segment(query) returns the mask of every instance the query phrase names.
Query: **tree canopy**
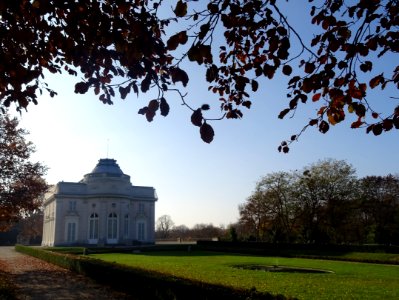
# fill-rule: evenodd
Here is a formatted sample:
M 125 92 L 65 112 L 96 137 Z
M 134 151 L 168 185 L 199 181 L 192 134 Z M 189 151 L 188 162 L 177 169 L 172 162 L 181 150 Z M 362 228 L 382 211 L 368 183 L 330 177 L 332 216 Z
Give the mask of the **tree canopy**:
M 240 219 L 239 224 L 245 227 L 247 233 L 257 240 L 272 242 L 329 243 L 367 243 L 398 244 L 399 222 L 399 177 L 391 175 L 383 176 L 369 176 L 358 179 L 355 175 L 355 169 L 344 161 L 327 159 L 316 163 L 294 172 L 279 172 L 268 174 L 257 183 L 255 190 L 244 203 L 239 206 Z
M 282 119 L 293 114 L 301 105 L 312 102 L 318 104 L 317 111 L 302 128 L 279 146 L 279 151 L 288 152 L 290 144 L 298 139 L 307 128 L 314 126 L 322 133 L 349 117 L 351 128 L 365 128 L 366 132 L 376 135 L 399 128 L 399 107 L 396 95 L 399 84 L 399 65 L 395 64 L 399 47 L 399 9 L 397 0 L 358 0 L 352 1 L 336 0 L 310 1 L 309 11 L 297 11 L 317 32 L 308 43 L 295 29 L 283 8 L 281 0 L 210 0 L 206 1 L 184 0 L 173 1 L 172 6 L 165 0 L 97 1 L 20 0 L 16 1 L 0 1 L 0 60 L 0 105 L 2 109 L 16 103 L 18 110 L 26 109 L 31 103 L 37 104 L 40 94 L 47 91 L 52 97 L 58 93 L 45 83 L 48 73 L 82 76 L 75 85 L 75 93 L 84 94 L 92 90 L 104 104 L 112 104 L 115 97 L 126 99 L 129 93 L 146 93 L 154 88 L 158 95 L 137 112 L 152 122 L 157 113 L 167 117 L 170 109 L 169 93 L 175 93 L 191 111 L 191 123 L 199 128 L 201 138 L 209 143 L 214 139 L 214 131 L 206 114 L 211 104 L 194 107 L 187 101 L 185 89 L 192 74 L 183 68 L 183 62 L 190 61 L 204 68 L 208 89 L 215 94 L 216 105 L 221 111 L 220 119 L 235 119 L 243 117 L 243 109 L 252 108 L 252 94 L 257 92 L 262 80 L 272 80 L 280 73 L 287 76 L 287 90 L 280 94 L 287 94 L 287 105 L 277 116 Z M 372 99 L 367 98 L 372 89 L 390 90 L 393 94 L 386 96 L 391 103 L 385 111 L 374 108 Z M 384 70 L 379 63 L 384 59 L 390 62 Z
M 25 139 L 27 131 L 18 127 L 18 122 L 16 118 L 10 118 L 6 115 L 0 115 L 0 231 L 6 230 L 23 217 L 27 217 L 31 213 L 36 211 L 41 205 L 41 197 L 47 189 L 47 185 L 43 177 L 47 169 L 38 162 L 34 163 L 30 162 L 30 157 L 34 150 L 33 144 Z

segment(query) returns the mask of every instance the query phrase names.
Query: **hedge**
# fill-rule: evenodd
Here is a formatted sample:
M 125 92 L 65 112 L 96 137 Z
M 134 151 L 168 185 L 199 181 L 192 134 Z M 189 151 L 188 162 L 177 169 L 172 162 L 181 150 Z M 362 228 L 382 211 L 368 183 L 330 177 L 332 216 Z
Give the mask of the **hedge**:
M 246 254 L 257 255 L 274 256 L 318 259 L 333 260 L 339 260 L 357 262 L 377 263 L 388 264 L 399 264 L 399 262 L 391 261 L 366 259 L 346 258 L 338 256 L 343 253 L 354 252 L 381 253 L 386 253 L 399 254 L 399 246 L 371 245 L 344 245 L 310 244 L 290 244 L 278 243 L 246 242 L 228 242 L 206 241 L 197 241 L 197 248 L 208 251 L 215 251 Z
M 115 289 L 129 294 L 135 299 L 163 299 L 167 300 L 172 299 L 214 300 L 225 299 L 268 299 L 273 300 L 278 299 L 282 300 L 288 298 L 282 295 L 273 295 L 269 293 L 263 293 L 259 292 L 254 289 L 250 290 L 234 289 L 234 288 L 185 279 L 157 272 L 110 263 L 84 256 L 58 253 L 46 250 L 36 247 L 31 247 L 16 245 L 16 250 L 23 253 L 30 255 L 62 267 L 87 276 L 102 284 L 107 285 Z

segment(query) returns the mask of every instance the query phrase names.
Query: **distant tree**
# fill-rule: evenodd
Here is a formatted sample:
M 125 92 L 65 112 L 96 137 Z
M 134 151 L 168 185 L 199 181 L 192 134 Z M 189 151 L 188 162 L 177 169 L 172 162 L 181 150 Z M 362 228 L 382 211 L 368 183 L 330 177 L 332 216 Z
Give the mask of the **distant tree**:
M 343 160 L 326 159 L 313 164 L 305 168 L 299 175 L 299 184 L 297 187 L 298 200 L 301 205 L 301 222 L 303 238 L 307 241 L 340 243 L 338 242 L 347 242 L 347 235 L 350 231 L 350 223 L 353 211 L 351 208 L 356 193 L 356 184 L 355 169 L 349 164 Z
M 294 235 L 298 208 L 297 201 L 293 193 L 294 176 L 286 172 L 276 172 L 263 177 L 256 185 L 255 192 L 248 198 L 246 203 L 240 206 L 239 210 L 240 214 L 240 222 L 251 224 L 255 230 L 257 239 L 266 239 L 270 241 L 281 242 L 286 242 L 290 241 Z
M 361 219 L 361 227 L 364 233 L 363 242 L 368 243 L 394 244 L 399 245 L 399 176 L 388 175 L 386 176 L 368 176 L 360 179 L 359 183 L 360 187 L 359 204 L 359 219 Z
M 14 223 L 34 212 L 41 206 L 41 197 L 48 187 L 43 177 L 46 171 L 46 167 L 37 162 L 35 163 L 30 162 L 30 156 L 35 150 L 33 144 L 25 139 L 27 131 L 18 127 L 18 120 L 15 118 L 11 118 L 7 115 L 0 115 L 0 231 L 4 231 L 11 227 Z
M 156 231 L 159 237 L 162 238 L 168 238 L 173 228 L 174 224 L 173 220 L 172 219 L 169 215 L 162 215 L 157 219 L 156 226 Z
M 171 236 L 175 238 L 186 239 L 190 236 L 190 228 L 185 225 L 176 225 L 178 226 L 174 226 L 172 232 L 171 231 Z
M 103 103 L 112 104 L 117 94 L 124 100 L 129 93 L 140 94 L 155 88 L 158 95 L 138 112 L 151 121 L 158 112 L 167 117 L 170 108 L 167 100 L 169 91 L 175 93 L 191 111 L 191 122 L 199 128 L 201 138 L 208 143 L 214 139 L 214 132 L 206 115 L 211 105 L 191 107 L 177 82 L 186 87 L 191 76 L 183 68 L 183 62 L 188 60 L 202 67 L 210 91 L 214 93 L 221 111 L 220 118 L 237 119 L 243 116 L 242 108 L 250 108 L 252 104 L 251 93 L 257 92 L 262 79 L 271 80 L 280 72 L 288 77 L 288 107 L 277 116 L 282 119 L 301 105 L 310 102 L 320 103 L 317 112 L 298 134 L 281 143 L 279 150 L 288 153 L 290 143 L 296 140 L 310 126 L 316 126 L 321 133 L 326 133 L 330 127 L 352 115 L 351 128 L 364 128 L 376 136 L 399 126 L 399 107 L 395 95 L 385 112 L 374 108 L 368 95 L 371 89 L 390 89 L 396 94 L 399 87 L 399 67 L 396 62 L 399 49 L 397 0 L 316 1 L 315 5 L 303 10 L 302 20 L 309 21 L 308 29 L 314 28 L 314 34 L 309 42 L 298 33 L 283 10 L 282 1 L 268 0 L 219 0 L 197 1 L 179 0 L 173 3 L 173 13 L 169 8 L 171 2 L 160 0 L 112 1 L 94 1 L 90 0 L 70 1 L 15 0 L 0 2 L 0 28 L 1 36 L 0 59 L 0 107 L 8 107 L 14 101 L 20 110 L 38 102 L 38 93 L 46 90 L 52 97 L 57 93 L 46 85 L 45 77 L 49 72 L 55 74 L 66 73 L 83 78 L 75 84 L 75 93 L 84 94 L 91 88 Z M 383 59 L 388 62 L 381 71 Z
M 207 224 L 203 223 L 199 223 L 194 225 L 191 230 L 191 234 L 194 239 L 209 239 L 216 238 L 220 237 L 224 235 L 224 229 L 220 228 L 221 227 L 216 227 L 211 223 Z
M 237 232 L 236 227 L 233 226 L 229 226 L 229 239 L 233 242 L 239 241 L 238 240 L 238 236 Z
M 253 237 L 258 241 L 265 239 L 267 228 L 271 221 L 269 217 L 268 219 L 267 209 L 264 204 L 262 194 L 256 191 L 249 196 L 244 204 L 240 204 L 238 208 L 239 210 L 240 220 L 239 222 L 245 226 Z
M 358 196 L 358 182 L 355 176 L 355 169 L 349 164 L 344 161 L 329 159 L 325 159 L 306 167 L 300 172 L 278 172 L 265 175 L 256 185 L 255 190 L 239 208 L 241 230 L 249 227 L 249 231 L 257 240 L 273 242 L 337 243 L 359 242 L 359 208 L 356 200 Z M 244 234 L 248 236 L 248 231 Z

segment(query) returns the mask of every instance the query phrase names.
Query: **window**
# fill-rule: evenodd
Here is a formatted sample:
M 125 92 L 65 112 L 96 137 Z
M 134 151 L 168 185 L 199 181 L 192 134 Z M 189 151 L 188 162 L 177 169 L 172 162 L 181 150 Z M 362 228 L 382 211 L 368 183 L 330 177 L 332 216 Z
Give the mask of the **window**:
M 72 222 L 71 222 L 67 224 L 67 241 L 70 242 L 74 242 L 76 239 L 76 223 Z
M 126 214 L 124 220 L 124 236 L 126 239 L 129 235 L 129 216 L 130 215 Z
M 69 201 L 69 211 L 76 211 L 76 201 Z
M 99 219 L 97 214 L 96 213 L 92 213 L 89 219 L 89 239 L 98 239 L 98 233 Z
M 108 239 L 117 239 L 117 217 L 116 213 L 110 213 L 108 217 L 107 236 Z
M 144 214 L 144 203 L 139 203 L 139 212 L 140 214 Z
M 139 223 L 138 224 L 138 240 L 141 241 L 145 240 L 145 223 L 141 222 Z

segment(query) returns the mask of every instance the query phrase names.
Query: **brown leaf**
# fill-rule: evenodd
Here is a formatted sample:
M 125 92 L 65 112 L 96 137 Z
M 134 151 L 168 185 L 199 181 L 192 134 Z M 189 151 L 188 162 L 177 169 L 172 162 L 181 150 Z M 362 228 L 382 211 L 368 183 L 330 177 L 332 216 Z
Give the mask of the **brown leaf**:
M 259 85 L 257 81 L 256 80 L 252 80 L 251 83 L 253 93 L 254 91 L 255 93 L 258 89 Z
M 79 82 L 75 84 L 75 93 L 81 94 L 85 94 L 88 90 L 89 88 L 89 84 L 85 82 Z
M 209 110 L 210 109 L 210 105 L 208 104 L 204 104 L 201 106 L 201 110 Z
M 170 109 L 169 105 L 166 100 L 166 99 L 162 97 L 160 103 L 160 107 L 161 115 L 165 117 L 169 114 Z
M 320 122 L 319 127 L 319 131 L 324 134 L 329 130 L 329 124 L 325 121 L 324 120 Z
M 147 119 L 148 122 L 152 122 L 154 117 L 155 117 L 155 111 L 151 110 L 147 110 L 146 114 L 145 115 Z
M 305 72 L 309 74 L 313 72 L 315 70 L 315 66 L 314 63 L 310 63 L 308 61 L 305 65 Z
M 182 83 L 185 88 L 189 80 L 189 78 L 186 72 L 183 70 L 177 67 L 172 69 L 171 70 L 171 75 L 173 83 L 179 82 L 183 82 Z
M 125 99 L 127 95 L 130 91 L 130 86 L 124 87 L 120 86 L 119 88 L 120 96 L 121 94 L 121 99 Z
M 292 67 L 288 65 L 284 65 L 282 69 L 283 74 L 287 76 L 291 75 L 292 71 Z
M 206 80 L 209 82 L 211 82 L 217 79 L 218 77 L 218 67 L 215 65 L 210 66 L 212 67 L 207 68 L 206 75 Z
M 242 104 L 243 106 L 248 108 L 249 110 L 252 104 L 252 102 L 250 101 L 246 101 L 242 102 Z
M 203 125 L 203 118 L 202 113 L 200 107 L 199 109 L 195 110 L 191 116 L 191 121 L 193 125 L 200 127 Z
M 214 135 L 214 131 L 213 129 L 210 125 L 205 122 L 204 123 L 200 128 L 200 134 L 203 141 L 207 143 L 211 143 L 213 141 Z
M 184 17 L 187 13 L 187 3 L 182 1 L 183 0 L 179 0 L 176 5 L 174 12 L 177 17 Z
M 148 110 L 148 107 L 146 106 L 144 107 L 140 109 L 139 108 L 138 114 L 145 115 Z
M 318 94 L 314 94 L 312 98 L 312 101 L 315 102 L 319 100 L 321 96 L 321 93 L 316 93 Z
M 186 31 L 182 31 L 170 37 L 168 41 L 167 42 L 167 46 L 168 50 L 175 50 L 178 46 L 180 44 L 184 44 L 186 43 L 188 39 L 187 33 Z
M 382 126 L 381 124 L 374 124 L 374 127 L 373 125 L 372 130 L 373 134 L 377 136 L 381 134 L 382 132 L 383 127 Z
M 375 88 L 377 86 L 381 83 L 381 78 L 382 76 L 380 75 L 378 76 L 377 76 L 371 79 L 369 83 L 369 85 L 371 88 Z
M 282 110 L 278 116 L 279 119 L 283 119 L 285 116 L 290 110 L 288 107 L 287 109 L 284 109 L 283 112 Z
M 159 106 L 159 102 L 155 99 L 153 100 L 151 100 L 148 105 L 148 109 L 155 112 L 156 111 L 158 110 Z

